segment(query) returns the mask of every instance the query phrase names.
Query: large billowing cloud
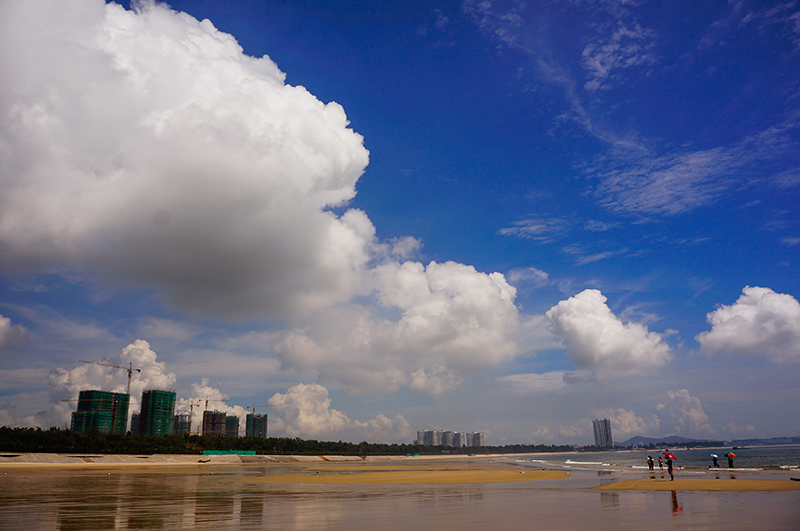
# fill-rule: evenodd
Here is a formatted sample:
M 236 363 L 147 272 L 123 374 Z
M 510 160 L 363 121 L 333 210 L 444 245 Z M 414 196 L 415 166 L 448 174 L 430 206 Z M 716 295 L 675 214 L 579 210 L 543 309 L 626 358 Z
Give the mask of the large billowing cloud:
M 579 368 L 591 369 L 601 376 L 635 373 L 645 369 L 661 366 L 671 360 L 671 349 L 663 340 L 663 335 L 653 332 L 649 332 L 646 326 L 635 322 L 624 323 L 610 309 L 606 304 L 606 297 L 598 290 L 588 289 L 570 298 L 560 302 L 545 313 L 552 323 L 553 330 L 563 341 L 571 361 Z
M 777 293 L 767 287 L 744 287 L 742 294 L 736 302 L 729 306 L 723 305 L 706 316 L 712 330 L 699 334 L 696 338 L 704 350 L 711 352 L 724 351 L 766 356 L 777 361 L 800 361 L 800 303 L 791 295 Z
M 180 400 L 177 405 L 176 410 L 182 413 L 189 413 L 192 415 L 191 422 L 192 431 L 202 425 L 204 410 L 225 412 L 227 414 L 239 417 L 239 433 L 243 434 L 246 428 L 245 419 L 248 412 L 243 406 L 225 404 L 230 396 L 211 386 L 208 378 L 202 378 L 201 382 L 192 384 L 192 390 L 188 399 Z M 191 408 L 190 404 L 195 404 Z
M 615 443 L 620 443 L 632 436 L 641 435 L 645 435 L 658 432 L 660 423 L 659 419 L 655 414 L 648 420 L 643 419 L 634 412 L 620 408 L 612 408 L 596 412 L 596 418 L 608 418 L 612 426 L 612 432 Z
M 9 318 L 0 315 L 0 349 L 7 346 L 27 340 L 28 334 L 28 329 L 24 326 L 18 324 L 14 325 Z
M 691 395 L 687 389 L 682 389 L 676 392 L 668 391 L 669 401 L 658 405 L 656 408 L 660 415 L 660 420 L 663 428 L 667 428 L 670 433 L 675 433 L 690 437 L 707 436 L 713 435 L 716 431 L 708 422 L 709 418 L 703 409 L 700 399 Z
M 331 407 L 331 400 L 327 389 L 319 384 L 299 384 L 289 388 L 285 394 L 277 393 L 269 400 L 269 404 L 282 406 L 273 408 L 270 412 L 270 435 L 310 438 L 320 438 L 326 440 L 342 440 L 354 442 L 365 440 L 372 442 L 392 442 L 405 440 L 410 442 L 413 437 L 413 431 L 407 421 L 399 414 L 393 420 L 383 415 L 378 415 L 374 419 L 362 422 L 350 419 L 347 415 Z
M 304 328 L 287 332 L 273 347 L 280 356 L 284 369 L 315 370 L 319 376 L 344 383 L 356 392 L 371 393 L 391 392 L 406 384 L 417 390 L 437 394 L 458 384 L 461 377 L 510 359 L 517 353 L 517 345 L 508 338 L 518 327 L 518 311 L 514 304 L 515 290 L 500 273 L 483 274 L 471 267 L 451 262 L 440 264 L 433 262 L 425 266 L 417 262 L 385 262 L 372 270 L 371 281 L 377 301 L 376 308 L 369 309 L 353 305 L 346 308 L 336 308 L 319 315 Z M 388 314 L 399 310 L 402 314 L 395 320 L 379 316 L 382 312 Z
M 147 389 L 173 390 L 177 379 L 175 373 L 168 373 L 164 362 L 157 361 L 157 355 L 145 340 L 137 340 L 124 348 L 118 357 L 92 361 L 98 361 L 107 365 L 87 364 L 81 365 L 71 370 L 67 370 L 60 367 L 50 373 L 50 399 L 54 403 L 53 410 L 45 420 L 59 425 L 70 421 L 70 413 L 76 409 L 75 403 L 60 402 L 65 399 L 77 399 L 79 391 L 93 389 L 125 393 L 127 388 L 127 371 L 109 366 L 114 365 L 141 370 L 132 372 L 130 388 L 131 398 L 129 415 L 138 410 L 142 392 Z
M 323 104 L 302 87 L 289 86 L 273 60 L 247 56 L 232 36 L 219 31 L 212 24 L 149 1 L 138 2 L 133 12 L 100 0 L 38 1 L 0 4 L 0 169 L 0 274 L 71 270 L 94 273 L 111 285 L 152 288 L 178 309 L 222 319 L 267 317 L 296 327 L 273 344 L 284 369 L 308 372 L 352 387 L 356 392 L 391 392 L 409 383 L 417 390 L 436 394 L 457 385 L 462 376 L 513 357 L 518 349 L 511 338 L 519 325 L 514 290 L 500 273 L 484 274 L 469 266 L 449 262 L 424 264 L 408 260 L 419 252 L 419 241 L 409 238 L 378 242 L 373 224 L 363 211 L 345 208 L 369 160 L 360 135 L 350 130 L 344 110 L 336 103 Z M 151 332 L 162 334 L 188 333 L 151 322 Z
M 284 75 L 271 59 L 246 56 L 234 38 L 217 30 L 208 20 L 200 21 L 153 2 L 139 2 L 136 12 L 99 0 L 52 1 L 34 0 L 0 4 L 0 169 L 0 272 L 24 273 L 67 267 L 94 269 L 106 280 L 159 288 L 169 302 L 190 310 L 218 316 L 259 313 L 284 317 L 348 300 L 358 288 L 358 274 L 368 259 L 375 228 L 363 213 L 354 209 L 338 216 L 326 209 L 350 200 L 369 158 L 360 136 L 349 129 L 344 110 L 336 103 L 323 104 L 303 88 L 284 84 Z

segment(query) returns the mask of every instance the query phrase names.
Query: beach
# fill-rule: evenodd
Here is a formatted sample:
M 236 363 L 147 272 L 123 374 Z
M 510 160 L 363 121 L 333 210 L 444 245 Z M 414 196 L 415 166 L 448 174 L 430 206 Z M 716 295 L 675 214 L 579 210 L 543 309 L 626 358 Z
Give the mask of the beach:
M 214 529 L 461 529 L 572 529 L 582 527 L 597 529 L 711 529 L 797 529 L 800 522 L 800 482 L 789 480 L 796 473 L 748 474 L 679 474 L 675 482 L 641 473 L 634 477 L 601 471 L 541 469 L 533 458 L 525 461 L 516 456 L 353 457 L 347 456 L 111 456 L 23 454 L 16 457 L 0 456 L 0 529 L 163 529 L 167 530 Z

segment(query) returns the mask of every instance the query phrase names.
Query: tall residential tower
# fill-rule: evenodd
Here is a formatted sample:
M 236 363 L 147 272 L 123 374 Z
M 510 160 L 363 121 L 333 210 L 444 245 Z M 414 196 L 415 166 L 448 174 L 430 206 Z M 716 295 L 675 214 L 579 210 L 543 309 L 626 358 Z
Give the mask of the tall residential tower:
M 126 394 L 97 390 L 84 390 L 79 393 L 77 411 L 72 413 L 71 424 L 71 430 L 80 432 L 94 430 L 103 433 L 126 433 L 130 395 Z
M 611 425 L 609 419 L 595 419 L 593 422 L 595 445 L 600 448 L 613 449 L 614 446 L 611 429 Z
M 139 433 L 151 435 L 163 435 L 172 434 L 174 430 L 174 414 L 176 395 L 175 391 L 151 390 L 145 390 L 142 395 L 141 408 L 139 422 Z

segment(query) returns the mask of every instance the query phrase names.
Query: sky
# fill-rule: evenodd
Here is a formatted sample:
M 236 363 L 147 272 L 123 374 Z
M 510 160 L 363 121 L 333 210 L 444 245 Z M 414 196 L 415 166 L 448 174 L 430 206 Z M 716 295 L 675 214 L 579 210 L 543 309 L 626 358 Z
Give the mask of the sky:
M 176 0 L 171 3 L 31 0 L 0 3 L 0 416 L 0 426 L 65 426 L 81 389 L 126 390 L 126 371 L 78 360 L 141 368 L 131 379 L 133 411 L 144 388 L 175 389 L 182 412 L 191 402 L 243 416 L 248 406 L 270 416 L 270 435 L 356 442 L 411 442 L 424 429 L 486 432 L 486 444 L 591 444 L 593 418 L 610 418 L 615 440 L 673 435 L 723 440 L 800 434 L 800 282 L 796 273 L 800 258 L 800 2 L 653 2 L 630 0 L 320 2 L 314 1 Z

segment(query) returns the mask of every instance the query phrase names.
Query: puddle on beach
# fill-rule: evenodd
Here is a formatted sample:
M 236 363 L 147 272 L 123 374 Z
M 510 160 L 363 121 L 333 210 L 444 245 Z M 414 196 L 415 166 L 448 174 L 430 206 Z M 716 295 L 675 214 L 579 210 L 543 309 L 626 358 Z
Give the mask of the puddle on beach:
M 0 478 L 0 530 L 45 530 L 160 529 L 165 530 L 238 529 L 312 530 L 317 529 L 372 529 L 395 530 L 440 528 L 461 530 L 555 528 L 636 529 L 665 529 L 713 525 L 733 529 L 795 529 L 800 519 L 800 493 L 782 493 L 596 492 L 585 488 L 607 481 L 607 477 L 575 477 L 566 480 L 482 485 L 323 485 L 241 482 L 241 478 L 288 472 L 286 467 L 260 466 L 218 467 L 193 470 L 162 468 L 155 470 L 82 470 L 8 470 Z

